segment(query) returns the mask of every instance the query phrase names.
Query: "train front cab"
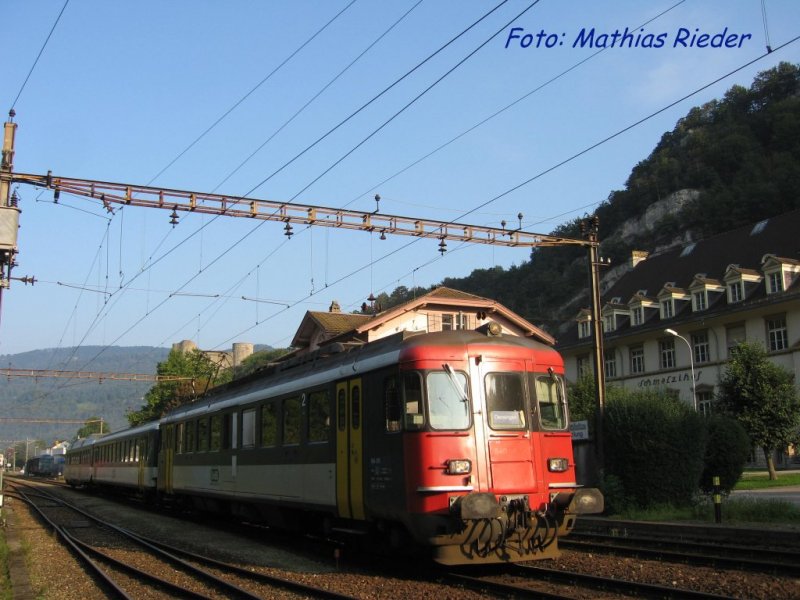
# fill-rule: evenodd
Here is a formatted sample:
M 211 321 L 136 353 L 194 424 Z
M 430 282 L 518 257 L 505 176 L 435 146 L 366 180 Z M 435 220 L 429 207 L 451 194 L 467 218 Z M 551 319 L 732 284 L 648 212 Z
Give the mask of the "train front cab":
M 470 343 L 447 345 L 413 344 L 402 353 L 400 375 L 394 392 L 384 390 L 388 426 L 392 413 L 402 421 L 403 483 L 402 501 L 389 499 L 381 480 L 392 480 L 395 474 L 389 457 L 372 452 L 365 467 L 367 492 L 371 500 L 383 493 L 384 506 L 405 504 L 396 514 L 416 541 L 433 549 L 433 559 L 444 564 L 510 562 L 558 556 L 558 537 L 571 531 L 578 513 L 602 512 L 602 495 L 595 489 L 582 489 L 577 485 L 568 423 L 561 357 L 549 347 L 519 338 L 506 337 L 501 340 L 471 339 Z M 392 409 L 393 397 L 398 405 Z

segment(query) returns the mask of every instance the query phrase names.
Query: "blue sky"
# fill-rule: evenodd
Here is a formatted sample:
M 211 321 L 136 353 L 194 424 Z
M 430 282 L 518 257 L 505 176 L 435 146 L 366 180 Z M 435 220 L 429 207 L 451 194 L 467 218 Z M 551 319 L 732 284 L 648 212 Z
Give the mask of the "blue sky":
M 631 170 L 691 107 L 722 96 L 733 83 L 749 86 L 756 74 L 783 61 L 800 62 L 800 42 L 788 45 L 595 149 L 542 176 L 551 167 L 764 54 L 768 38 L 773 49 L 800 35 L 800 4 L 794 0 L 541 1 L 517 18 L 530 2 L 332 0 L 285 2 L 232 1 L 115 2 L 70 0 L 24 89 L 22 85 L 65 2 L 61 0 L 8 1 L 0 5 L 4 31 L 0 44 L 4 68 L 0 108 L 17 110 L 16 171 L 187 189 L 372 211 L 379 192 L 381 212 L 441 220 L 452 220 L 501 195 L 461 220 L 495 227 L 505 220 L 541 234 L 590 211 L 624 183 Z M 435 240 L 408 245 L 409 238 L 297 227 L 288 241 L 280 224 L 188 215 L 173 229 L 168 212 L 131 207 L 109 216 L 94 202 L 65 195 L 54 205 L 52 192 L 22 185 L 17 277 L 35 275 L 35 287 L 16 282 L 3 294 L 0 354 L 79 345 L 161 345 L 192 338 L 204 348 L 226 348 L 238 340 L 286 347 L 306 310 L 326 310 L 333 299 L 353 311 L 370 295 L 400 286 L 426 286 L 482 268 L 525 262 L 528 251 L 452 244 L 442 258 Z M 280 168 L 498 4 L 498 9 L 285 168 Z M 594 29 L 594 44 L 629 27 L 640 43 L 600 49 L 574 42 Z M 723 33 L 730 47 L 685 47 L 680 38 Z M 322 177 L 318 177 L 426 89 L 467 57 L 459 66 Z M 511 108 L 470 131 L 473 126 L 524 96 Z M 189 145 L 233 107 L 237 106 L 188 150 Z M 408 169 L 412 164 L 458 136 L 455 141 Z

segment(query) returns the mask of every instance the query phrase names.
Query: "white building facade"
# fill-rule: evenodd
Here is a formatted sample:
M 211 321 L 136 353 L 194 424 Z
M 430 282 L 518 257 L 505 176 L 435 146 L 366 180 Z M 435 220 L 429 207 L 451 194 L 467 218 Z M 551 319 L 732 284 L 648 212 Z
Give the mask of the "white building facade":
M 744 340 L 760 343 L 767 351 L 770 360 L 794 373 L 796 384 L 800 383 L 800 233 L 800 211 L 792 212 L 641 260 L 601 296 L 604 336 L 604 367 L 607 384 L 633 389 L 667 389 L 703 413 L 709 412 L 732 347 Z M 565 357 L 567 380 L 575 381 L 592 370 L 591 312 L 585 308 L 578 314 L 575 325 L 560 338 L 557 347 Z

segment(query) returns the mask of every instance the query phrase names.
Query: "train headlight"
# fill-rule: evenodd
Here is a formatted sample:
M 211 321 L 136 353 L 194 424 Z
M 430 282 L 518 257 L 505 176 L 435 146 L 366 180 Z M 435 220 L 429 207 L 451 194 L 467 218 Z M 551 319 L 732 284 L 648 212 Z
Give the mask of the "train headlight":
M 569 462 L 567 458 L 548 458 L 548 470 L 551 472 L 563 472 L 567 471 L 569 466 Z
M 451 459 L 447 461 L 445 472 L 451 475 L 460 475 L 469 474 L 471 471 L 471 461 L 467 459 Z

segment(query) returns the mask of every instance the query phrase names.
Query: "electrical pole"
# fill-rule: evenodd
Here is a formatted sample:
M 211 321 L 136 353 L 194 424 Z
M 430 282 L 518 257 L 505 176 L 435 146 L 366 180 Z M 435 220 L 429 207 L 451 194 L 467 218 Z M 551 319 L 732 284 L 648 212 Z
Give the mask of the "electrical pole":
M 603 337 L 603 332 L 600 309 L 600 281 L 599 270 L 602 265 L 599 255 L 598 233 L 599 229 L 599 219 L 596 215 L 588 219 L 582 220 L 581 225 L 583 237 L 588 241 L 589 259 L 589 272 L 591 299 L 591 312 L 593 347 L 594 378 L 596 394 L 595 447 L 598 464 L 598 469 L 601 475 L 604 471 L 603 425 L 605 406 L 605 383 Z

